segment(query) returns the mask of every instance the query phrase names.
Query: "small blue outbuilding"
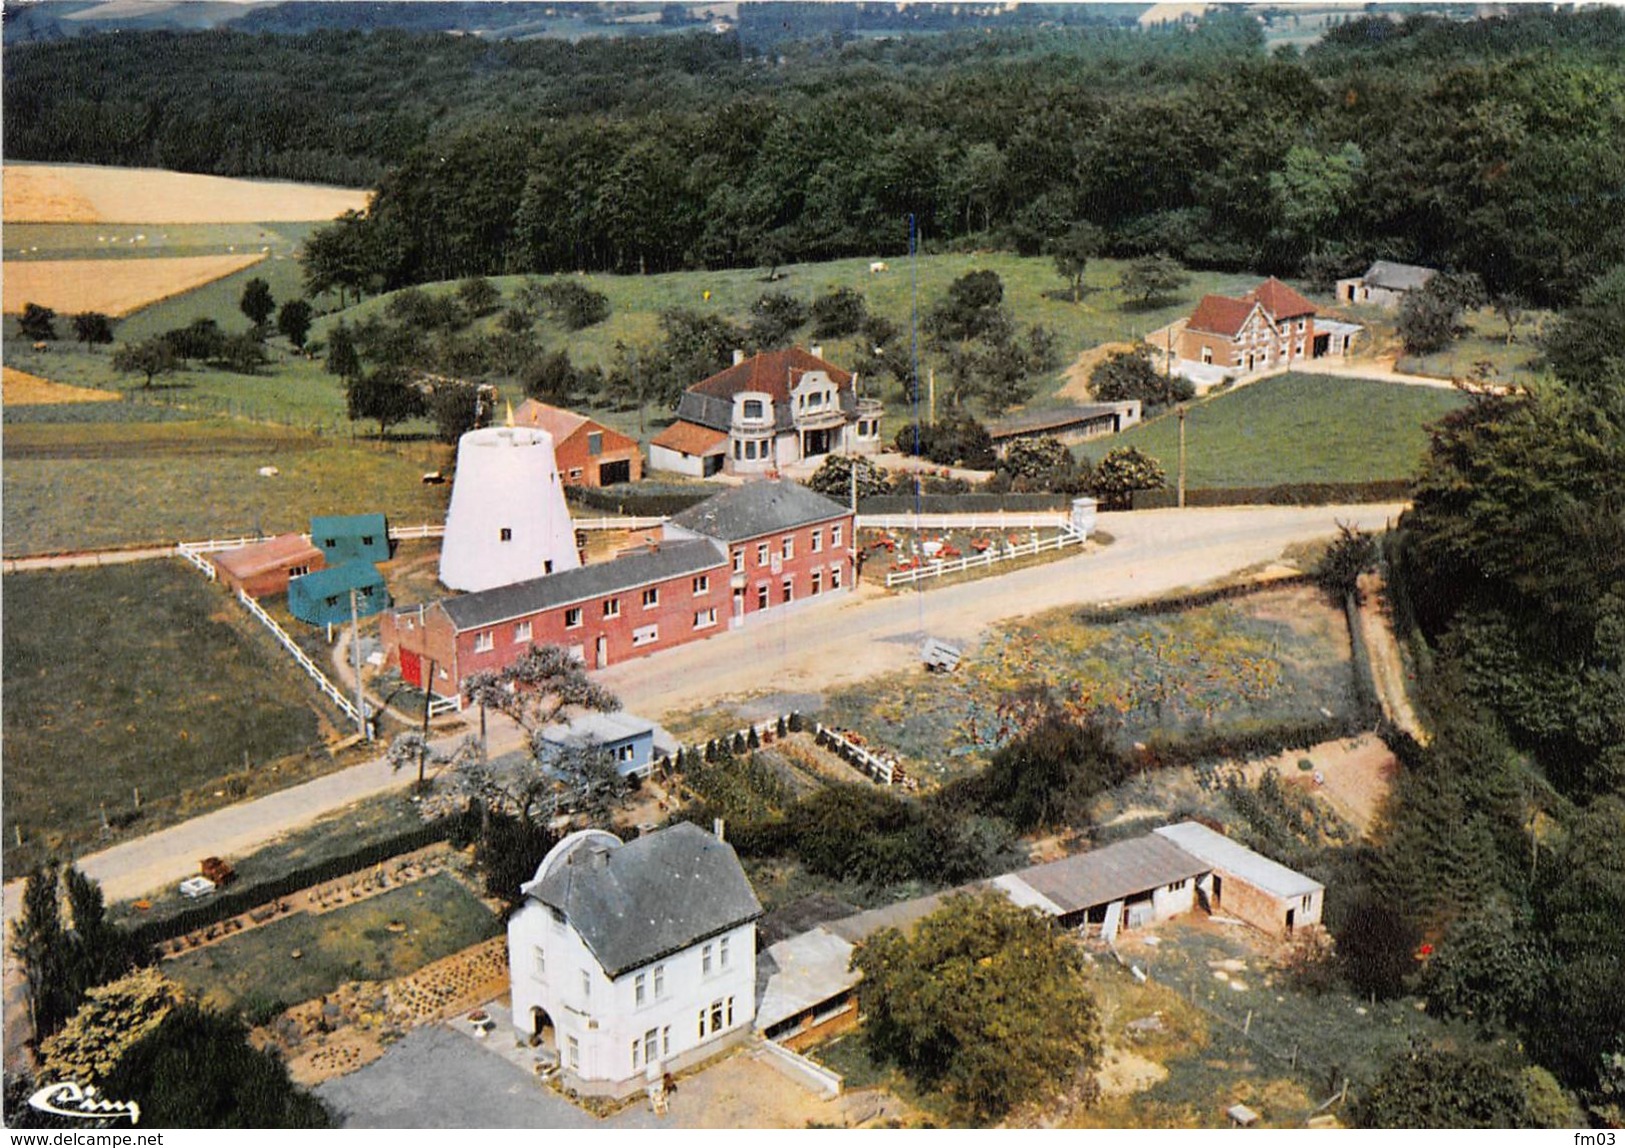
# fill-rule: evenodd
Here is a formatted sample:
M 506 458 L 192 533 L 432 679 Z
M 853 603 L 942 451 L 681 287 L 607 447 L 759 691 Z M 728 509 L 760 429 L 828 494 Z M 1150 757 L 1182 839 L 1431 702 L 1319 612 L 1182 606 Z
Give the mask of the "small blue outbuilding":
M 351 561 L 293 579 L 288 586 L 289 610 L 297 619 L 315 625 L 335 625 L 347 623 L 351 620 L 350 591 L 354 590 L 357 617 L 368 617 L 390 606 L 390 597 L 383 577 L 370 561 Z
M 622 712 L 588 712 L 565 723 L 547 726 L 540 733 L 543 764 L 551 764 L 569 751 L 590 748 L 600 749 L 615 759 L 619 774 L 646 776 L 653 765 L 655 724 L 646 719 Z
M 311 542 L 325 553 L 328 566 L 337 566 L 350 561 L 387 562 L 391 556 L 386 517 L 382 512 L 343 516 L 316 516 L 311 519 Z

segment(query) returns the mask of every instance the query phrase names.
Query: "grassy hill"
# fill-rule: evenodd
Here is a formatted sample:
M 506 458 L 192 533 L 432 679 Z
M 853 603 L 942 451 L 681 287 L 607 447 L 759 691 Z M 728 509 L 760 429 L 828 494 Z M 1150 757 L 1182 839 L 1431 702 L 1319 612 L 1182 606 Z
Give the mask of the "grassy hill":
M 1191 488 L 1260 486 L 1287 483 L 1360 482 L 1406 478 L 1414 473 L 1428 443 L 1426 426 L 1467 401 L 1453 390 L 1288 372 L 1191 405 L 1186 424 L 1187 486 Z M 1135 446 L 1159 459 L 1172 480 L 1178 457 L 1178 420 L 1171 413 L 1114 438 L 1091 443 L 1080 452 L 1095 460 L 1117 446 Z

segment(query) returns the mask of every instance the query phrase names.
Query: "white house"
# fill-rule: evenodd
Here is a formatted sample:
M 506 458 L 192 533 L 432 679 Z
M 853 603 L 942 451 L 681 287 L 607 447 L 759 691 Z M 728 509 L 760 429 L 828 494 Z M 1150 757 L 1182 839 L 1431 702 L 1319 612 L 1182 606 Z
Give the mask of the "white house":
M 526 899 L 508 925 L 513 1019 L 521 1036 L 557 1049 L 564 1084 L 586 1094 L 624 1096 L 642 1090 L 649 1081 L 704 1059 L 748 1034 L 755 1014 L 756 920 L 763 913 L 731 845 L 691 824 L 680 823 L 625 843 L 603 830 L 572 833 L 550 851 L 532 880 L 521 887 Z

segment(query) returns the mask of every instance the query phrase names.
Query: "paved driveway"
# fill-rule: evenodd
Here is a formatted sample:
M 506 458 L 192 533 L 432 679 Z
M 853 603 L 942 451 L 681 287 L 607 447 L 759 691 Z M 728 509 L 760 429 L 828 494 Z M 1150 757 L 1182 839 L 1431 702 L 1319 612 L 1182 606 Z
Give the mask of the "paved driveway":
M 342 1126 L 354 1128 L 597 1128 L 602 1123 L 563 1099 L 493 1051 L 439 1024 L 416 1029 L 378 1060 L 350 1075 L 320 1084 L 314 1092 L 331 1105 Z

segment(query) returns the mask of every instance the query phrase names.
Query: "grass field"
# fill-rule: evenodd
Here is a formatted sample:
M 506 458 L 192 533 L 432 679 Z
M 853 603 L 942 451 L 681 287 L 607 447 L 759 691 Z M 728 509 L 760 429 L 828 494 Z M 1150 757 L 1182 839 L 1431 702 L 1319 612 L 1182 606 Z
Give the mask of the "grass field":
M 6 163 L 4 170 L 3 215 L 4 223 L 225 223 L 279 221 L 330 220 L 349 210 L 365 209 L 370 192 L 287 182 L 246 180 L 159 170 L 76 165 Z
M 17 574 L 5 576 L 4 812 L 8 833 L 5 874 L 13 877 L 16 833 L 33 846 L 67 836 L 71 842 L 93 841 L 103 806 L 113 815 L 130 809 L 138 786 L 144 805 L 161 804 L 250 764 L 264 764 L 322 742 L 321 720 L 297 667 L 246 632 L 247 623 L 218 589 L 178 562 L 153 561 L 120 566 Z
M 422 485 L 421 472 L 449 465 L 449 449 L 433 443 L 377 444 L 219 419 L 184 422 L 97 422 L 9 423 L 4 427 L 3 529 L 7 555 L 177 541 L 307 529 L 311 515 L 379 511 L 402 523 L 443 522 L 449 487 Z M 258 468 L 275 465 L 281 473 L 273 478 L 260 477 Z
M 1116 725 L 1117 739 L 1123 746 L 1152 734 L 1178 736 L 1245 729 L 1348 712 L 1353 702 L 1347 631 L 1342 615 L 1309 589 L 1285 589 L 1166 616 L 1135 618 L 1104 626 L 1083 624 L 1068 610 L 1056 611 L 1000 626 L 947 679 L 918 671 L 865 683 L 829 694 L 819 718 L 826 724 L 849 727 L 900 755 L 912 776 L 942 781 L 971 771 L 1019 728 L 1018 718 L 1000 709 L 1003 702 L 1022 688 L 1046 683 L 1074 715 L 1102 714 Z
M 1452 390 L 1291 373 L 1256 382 L 1192 405 L 1186 423 L 1187 486 L 1191 488 L 1263 486 L 1284 483 L 1360 482 L 1405 478 L 1415 473 L 1428 442 L 1425 426 L 1465 404 L 1466 399 Z M 1159 459 L 1172 486 L 1178 462 L 1178 421 L 1167 415 L 1108 440 L 1093 442 L 1079 452 L 1097 461 L 1110 449 L 1133 445 Z
M 86 224 L 18 224 L 6 224 L 4 256 L 7 264 L 45 259 L 144 259 L 181 256 L 259 253 L 288 256 L 296 254 L 300 243 L 318 223 L 255 223 L 127 225 Z
M 1526 382 L 1542 373 L 1539 333 L 1554 317 L 1548 312 L 1535 312 L 1516 328 L 1514 343 L 1507 343 L 1505 322 L 1487 308 L 1466 314 L 1467 333 L 1439 352 L 1423 356 L 1401 356 L 1396 366 L 1403 371 L 1449 379 L 1483 377 L 1486 381 L 1502 383 Z
M 9 314 L 21 313 L 29 302 L 48 307 L 64 315 L 93 310 L 117 318 L 164 299 L 179 295 L 257 264 L 267 257 L 261 253 L 134 259 L 102 259 L 15 261 L 8 264 L 4 282 L 3 310 Z
M 163 971 L 209 1005 L 269 1012 L 279 1001 L 284 1007 L 309 1000 L 351 980 L 386 980 L 401 976 L 500 933 L 502 924 L 488 908 L 449 875 L 440 874 L 324 914 L 297 913 L 163 963 Z M 290 956 L 296 949 L 303 955 L 296 960 Z

